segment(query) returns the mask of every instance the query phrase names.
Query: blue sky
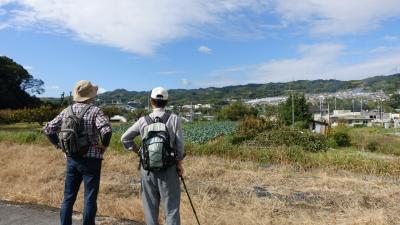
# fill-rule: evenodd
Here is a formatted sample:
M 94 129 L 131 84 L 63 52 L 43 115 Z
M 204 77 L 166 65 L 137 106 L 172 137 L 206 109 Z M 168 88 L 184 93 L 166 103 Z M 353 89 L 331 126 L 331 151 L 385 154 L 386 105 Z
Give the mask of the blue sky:
M 400 0 L 358 0 L 348 1 L 326 0 L 222 0 L 218 1 L 208 0 L 148 0 L 144 1 L 130 0 L 0 0 L 0 55 L 8 56 L 24 66 L 34 77 L 44 80 L 46 92 L 42 96 L 58 97 L 63 90 L 68 93 L 79 79 L 87 79 L 100 86 L 102 91 L 120 88 L 139 91 L 148 90 L 156 86 L 163 86 L 167 88 L 194 88 L 255 83 L 280 82 L 304 79 L 359 79 L 376 75 L 386 75 L 400 72 Z

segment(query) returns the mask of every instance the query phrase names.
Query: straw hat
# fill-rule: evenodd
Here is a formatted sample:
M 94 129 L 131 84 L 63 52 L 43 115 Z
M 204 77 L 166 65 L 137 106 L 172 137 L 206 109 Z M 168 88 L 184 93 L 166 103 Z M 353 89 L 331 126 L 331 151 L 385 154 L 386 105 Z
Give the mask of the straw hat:
M 97 95 L 98 87 L 99 86 L 94 85 L 89 81 L 85 80 L 81 80 L 79 81 L 78 81 L 74 88 L 73 93 L 73 100 L 77 102 L 83 102 L 90 99 L 95 97 Z

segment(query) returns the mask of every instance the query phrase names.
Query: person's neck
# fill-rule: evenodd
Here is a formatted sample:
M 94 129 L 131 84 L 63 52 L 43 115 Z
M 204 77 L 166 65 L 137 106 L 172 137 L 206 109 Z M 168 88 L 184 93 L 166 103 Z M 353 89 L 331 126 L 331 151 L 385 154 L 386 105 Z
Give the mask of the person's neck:
M 153 108 L 153 111 L 165 111 L 165 109 L 163 108 Z

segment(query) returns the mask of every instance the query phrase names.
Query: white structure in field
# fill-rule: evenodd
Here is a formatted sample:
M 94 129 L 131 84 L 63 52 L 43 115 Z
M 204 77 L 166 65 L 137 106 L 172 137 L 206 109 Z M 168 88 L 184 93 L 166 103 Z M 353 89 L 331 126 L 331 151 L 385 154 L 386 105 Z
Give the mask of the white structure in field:
M 114 122 L 118 122 L 125 123 L 127 122 L 127 119 L 124 117 L 120 115 L 116 115 L 110 118 L 110 121 Z

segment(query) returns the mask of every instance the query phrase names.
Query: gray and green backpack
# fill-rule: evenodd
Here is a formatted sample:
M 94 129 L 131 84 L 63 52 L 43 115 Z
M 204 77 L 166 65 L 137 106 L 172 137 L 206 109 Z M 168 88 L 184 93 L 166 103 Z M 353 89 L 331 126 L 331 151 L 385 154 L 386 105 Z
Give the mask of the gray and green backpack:
M 143 169 L 150 171 L 158 171 L 163 170 L 171 166 L 176 163 L 176 154 L 171 145 L 170 140 L 169 133 L 166 124 L 171 114 L 166 113 L 161 117 L 157 117 L 153 120 L 149 115 L 145 116 L 144 118 L 147 124 L 144 128 L 141 148 L 140 153 L 140 161 Z
M 60 147 L 66 154 L 68 156 L 75 158 L 80 157 L 87 153 L 90 147 L 91 143 L 87 132 L 85 129 L 83 117 L 92 105 L 86 105 L 78 114 L 74 114 L 72 105 L 68 107 L 68 117 L 63 120 L 59 134 Z

